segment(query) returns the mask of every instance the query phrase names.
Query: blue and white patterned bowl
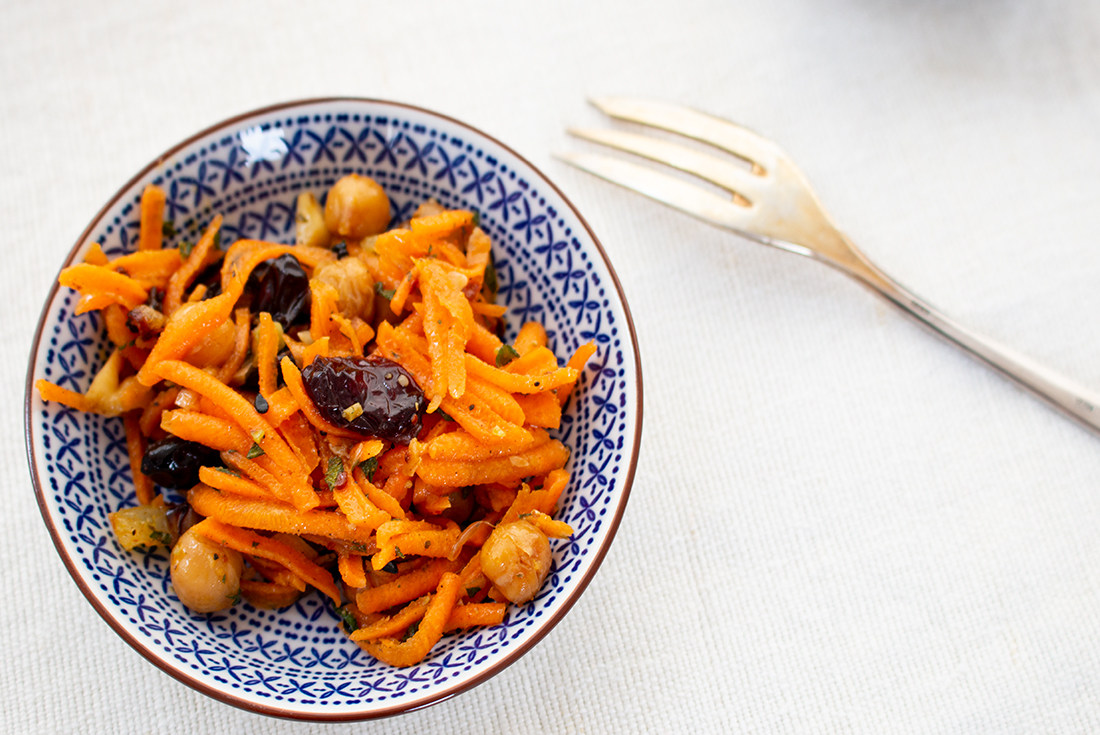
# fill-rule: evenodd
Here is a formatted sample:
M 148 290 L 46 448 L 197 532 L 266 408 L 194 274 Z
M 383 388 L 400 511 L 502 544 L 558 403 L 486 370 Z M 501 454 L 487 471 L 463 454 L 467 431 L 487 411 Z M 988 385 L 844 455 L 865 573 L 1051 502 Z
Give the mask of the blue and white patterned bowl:
M 577 531 L 571 539 L 554 542 L 554 569 L 535 602 L 511 609 L 503 625 L 448 635 L 422 664 L 400 671 L 372 659 L 346 638 L 330 605 L 315 593 L 287 610 L 272 612 L 241 604 L 227 613 L 192 614 L 173 596 L 165 552 L 132 553 L 121 550 L 108 526 L 107 513 L 136 503 L 121 420 L 79 413 L 41 400 L 31 386 L 40 377 L 83 392 L 108 353 L 103 326 L 95 313 L 74 317 L 75 293 L 55 286 L 45 305 L 31 353 L 25 414 L 28 455 L 39 504 L 58 551 L 80 589 L 103 618 L 136 650 L 171 676 L 223 702 L 267 715 L 310 720 L 359 720 L 393 715 L 442 701 L 484 681 L 520 657 L 556 625 L 592 579 L 616 532 L 634 476 L 641 431 L 642 387 L 636 339 L 625 299 L 606 255 L 582 217 L 549 180 L 512 150 L 467 125 L 431 112 L 391 102 L 351 99 L 326 99 L 285 104 L 242 115 L 208 129 L 171 149 L 127 183 L 83 232 L 64 265 L 79 262 L 97 241 L 111 257 L 135 249 L 140 193 L 147 182 L 161 185 L 168 195 L 166 216 L 179 232 L 168 244 L 187 237 L 217 213 L 224 213 L 223 244 L 243 237 L 292 242 L 295 198 L 303 190 L 320 194 L 344 174 L 356 172 L 377 178 L 391 197 L 395 221 L 403 219 L 423 200 L 433 196 L 447 206 L 476 209 L 493 240 L 502 302 L 508 305 L 511 334 L 528 318 L 543 322 L 559 358 L 594 338 L 600 351 L 586 369 L 557 435 L 571 449 L 572 480 L 557 514 Z

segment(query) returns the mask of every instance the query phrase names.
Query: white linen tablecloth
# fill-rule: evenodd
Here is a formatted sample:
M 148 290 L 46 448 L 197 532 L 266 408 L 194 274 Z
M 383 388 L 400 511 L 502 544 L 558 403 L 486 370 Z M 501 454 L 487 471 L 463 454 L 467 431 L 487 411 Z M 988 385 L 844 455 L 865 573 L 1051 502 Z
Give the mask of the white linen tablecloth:
M 0 520 L 0 731 L 15 733 L 634 733 L 638 732 L 1081 733 L 1100 730 L 1100 438 L 1070 422 L 842 276 L 813 262 L 739 239 L 563 166 L 550 153 L 584 147 L 564 136 L 566 124 L 605 124 L 585 95 L 637 94 L 694 106 L 734 119 L 775 139 L 794 156 L 842 227 L 882 268 L 944 311 L 1096 389 L 1100 380 L 1100 4 L 1083 0 L 776 0 L 403 3 L 69 2 L 0 2 L 0 214 L 3 221 L 0 464 L 4 500 Z M 472 123 L 516 149 L 555 180 L 588 219 L 618 270 L 636 321 L 646 385 L 645 434 L 632 496 L 616 540 L 593 584 L 563 623 L 519 663 L 469 693 L 427 710 L 367 725 L 327 726 L 267 720 L 205 698 L 160 672 L 122 642 L 85 602 L 53 550 L 29 483 L 21 415 L 27 354 L 40 306 L 68 249 L 100 206 L 143 165 L 187 135 L 236 113 L 290 99 L 331 95 L 378 97 L 424 106 Z

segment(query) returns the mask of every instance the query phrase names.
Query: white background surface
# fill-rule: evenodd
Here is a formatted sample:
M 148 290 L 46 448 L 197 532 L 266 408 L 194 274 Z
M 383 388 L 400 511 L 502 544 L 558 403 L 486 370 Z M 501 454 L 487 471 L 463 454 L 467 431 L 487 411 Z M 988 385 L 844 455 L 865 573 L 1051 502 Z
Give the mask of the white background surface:
M 584 147 L 563 135 L 566 124 L 605 124 L 585 95 L 643 94 L 708 110 L 767 134 L 791 152 L 843 228 L 883 269 L 951 315 L 1100 390 L 1100 6 L 1093 2 L 854 0 L 504 3 L 96 3 L 1 0 L 0 5 L 0 159 L 2 407 L 0 411 L 0 732 L 263 733 L 1005 732 L 1097 732 L 1100 717 L 1100 440 L 922 329 L 844 277 L 810 261 L 745 242 L 563 166 L 550 152 Z M 38 311 L 68 249 L 101 205 L 136 171 L 177 141 L 228 116 L 275 102 L 326 95 L 378 97 L 421 105 L 471 123 L 513 147 L 554 179 L 588 219 L 616 266 L 635 316 L 646 383 L 645 435 L 632 497 L 615 543 L 591 587 L 564 622 L 519 663 L 475 690 L 422 712 L 366 725 L 326 726 L 273 721 L 238 711 L 185 689 L 133 652 L 94 614 L 56 556 L 32 495 L 24 452 L 21 410 L 27 356 Z

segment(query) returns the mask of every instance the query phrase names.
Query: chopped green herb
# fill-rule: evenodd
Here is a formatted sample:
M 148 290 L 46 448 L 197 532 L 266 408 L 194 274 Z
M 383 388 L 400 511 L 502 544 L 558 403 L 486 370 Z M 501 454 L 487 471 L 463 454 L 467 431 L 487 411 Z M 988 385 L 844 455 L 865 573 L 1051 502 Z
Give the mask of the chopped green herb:
M 482 589 L 479 587 L 470 587 L 465 589 L 468 597 L 474 597 Z
M 353 542 L 352 545 L 353 550 L 361 553 L 366 552 L 367 548 L 366 545 L 360 542 Z
M 396 290 L 390 289 L 386 289 L 381 282 L 375 282 L 375 288 L 376 292 L 384 298 L 387 299 L 392 299 Z
M 395 546 L 395 552 L 398 558 L 402 558 L 406 555 L 402 552 L 400 548 Z
M 440 418 L 446 421 L 455 421 L 452 417 L 445 412 L 440 409 L 436 409 L 436 414 L 440 416 Z
M 213 248 L 220 250 L 221 248 L 221 230 L 215 233 L 213 243 Z
M 222 583 L 225 584 L 227 580 L 227 574 L 223 574 L 223 576 L 221 580 Z M 215 557 L 216 558 L 217 558 L 216 554 Z
M 325 480 L 330 489 L 335 489 L 343 485 L 346 481 L 346 477 L 343 462 L 340 457 L 331 457 L 328 461 L 325 473 Z
M 495 267 L 495 262 L 490 252 L 490 258 L 488 263 L 485 268 L 483 281 L 484 287 L 488 290 L 489 294 L 495 297 L 498 291 L 498 282 L 497 273 Z
M 231 469 L 224 467 L 215 467 L 219 471 L 239 478 L 241 475 L 237 472 Z
M 181 257 L 188 258 L 193 249 L 194 244 L 187 241 L 182 241 L 179 245 L 179 249 Z
M 241 599 L 241 593 L 239 589 L 235 593 L 226 595 L 226 598 L 231 600 L 233 605 L 240 603 Z
M 478 227 L 480 224 L 480 212 L 476 209 L 472 209 L 473 217 L 472 223 L 474 227 Z
M 176 236 L 176 231 L 173 220 L 165 220 L 162 224 L 162 233 L 164 237 L 169 238 Z
M 359 467 L 369 481 L 373 483 L 373 476 L 378 468 L 378 457 L 376 456 L 359 463 Z
M 357 620 L 351 612 L 345 607 L 336 608 L 336 612 L 339 616 L 347 633 L 355 632 L 359 628 Z
M 521 356 L 512 346 L 506 344 L 503 345 L 497 350 L 495 362 L 497 367 L 503 367 Z
M 414 636 L 418 630 L 420 625 L 421 621 L 416 621 L 409 627 L 403 636 L 401 640 L 405 641 Z
M 170 533 L 154 530 L 149 533 L 150 538 L 166 546 L 171 546 L 171 537 Z
M 255 443 L 251 447 L 246 456 L 249 459 L 253 459 L 260 456 L 263 456 L 265 453 L 262 447 Z

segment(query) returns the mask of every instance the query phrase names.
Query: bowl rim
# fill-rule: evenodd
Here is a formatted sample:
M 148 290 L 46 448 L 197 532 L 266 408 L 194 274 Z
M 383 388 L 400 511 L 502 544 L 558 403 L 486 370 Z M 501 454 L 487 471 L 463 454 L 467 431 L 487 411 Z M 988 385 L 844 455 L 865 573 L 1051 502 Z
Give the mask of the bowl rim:
M 70 576 L 98 614 L 127 644 L 160 670 L 192 689 L 221 702 L 249 712 L 282 719 L 316 722 L 355 722 L 384 718 L 415 711 L 446 701 L 483 683 L 515 663 L 555 628 L 585 591 L 601 565 L 614 539 L 626 508 L 637 467 L 643 426 L 644 398 L 640 351 L 633 319 L 619 278 L 601 243 L 584 217 L 557 185 L 527 159 L 496 138 L 469 124 L 444 114 L 411 104 L 375 98 L 334 96 L 292 100 L 247 111 L 222 120 L 191 135 L 160 154 L 128 180 L 93 217 L 74 243 L 58 272 L 71 265 L 76 258 L 78 250 L 109 211 L 143 178 L 166 160 L 200 139 L 252 117 L 309 105 L 339 103 L 364 103 L 386 105 L 433 117 L 464 129 L 491 142 L 524 164 L 556 194 L 583 226 L 607 269 L 623 310 L 635 364 L 634 383 L 637 394 L 635 429 L 630 449 L 630 461 L 622 483 L 622 500 L 617 505 L 604 540 L 596 551 L 592 564 L 571 595 L 551 614 L 548 623 L 487 669 L 439 692 L 404 703 L 364 711 L 336 713 L 310 712 L 266 705 L 235 696 L 192 677 L 182 670 L 174 667 L 131 635 L 92 592 L 63 543 L 58 527 L 49 512 L 34 452 L 32 411 L 36 363 L 48 315 L 60 289 L 56 275 L 43 305 L 31 345 L 25 384 L 24 413 L 25 444 L 31 478 L 40 512 L 56 549 Z

